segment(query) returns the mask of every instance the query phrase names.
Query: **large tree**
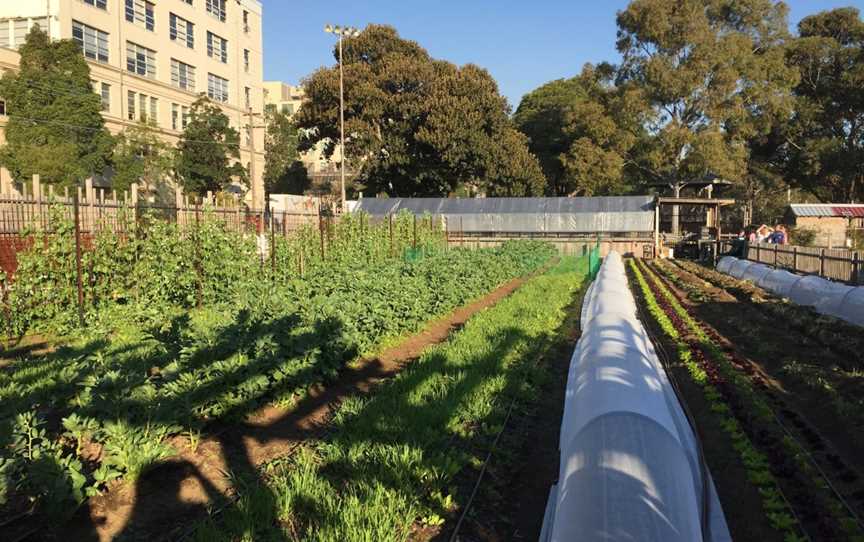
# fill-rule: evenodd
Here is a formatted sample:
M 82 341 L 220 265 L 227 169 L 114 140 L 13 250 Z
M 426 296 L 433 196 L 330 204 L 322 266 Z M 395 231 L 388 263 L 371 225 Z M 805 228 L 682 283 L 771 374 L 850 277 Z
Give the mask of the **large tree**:
M 175 174 L 185 192 L 204 196 L 208 191 L 215 192 L 223 190 L 234 180 L 245 181 L 248 176 L 246 170 L 239 162 L 239 134 L 230 124 L 228 117 L 223 113 L 220 107 L 205 96 L 201 96 L 190 108 L 189 119 L 178 143 L 175 165 Z
M 474 65 L 459 67 L 447 62 L 432 59 L 416 42 L 401 39 L 392 27 L 371 25 L 356 38 L 346 40 L 344 47 L 347 152 L 352 168 L 359 171 L 358 183 L 368 191 L 396 196 L 442 196 L 466 185 L 490 193 L 536 194 L 541 192 L 544 181 L 539 165 L 510 121 L 508 105 L 488 72 Z M 339 75 L 337 67 L 319 69 L 304 83 L 308 100 L 297 116 L 298 127 L 308 134 L 300 148 L 310 148 L 323 140 L 326 156 L 332 156 L 339 138 Z
M 111 153 L 113 139 L 105 128 L 101 110 L 100 97 L 93 92 L 89 68 L 78 44 L 70 40 L 53 41 L 36 25 L 27 36 L 25 44 L 20 48 L 20 66 L 17 72 L 7 71 L 0 80 L 0 95 L 6 100 L 9 119 L 5 131 L 6 143 L 0 150 L 0 165 L 7 167 L 14 179 L 23 180 L 39 173 L 43 182 L 64 186 L 72 186 L 95 174 L 102 172 Z
M 617 194 L 629 191 L 638 174 L 631 166 L 630 152 L 644 134 L 643 124 L 645 107 L 641 91 L 631 86 L 617 87 L 612 84 L 615 68 L 607 63 L 595 67 L 589 64 L 584 67 L 580 75 L 569 79 L 553 81 L 536 89 L 524 97 L 514 117 L 516 124 L 529 138 L 531 151 L 537 155 L 548 181 L 547 194 L 563 196 L 581 195 L 585 196 Z
M 849 7 L 825 12 L 804 18 L 799 24 L 799 37 L 790 48 L 788 57 L 791 64 L 801 71 L 800 82 L 795 89 L 796 112 L 792 122 L 788 124 L 782 149 L 785 160 L 784 173 L 789 180 L 825 201 L 861 201 L 864 197 L 864 24 L 857 9 Z
M 784 44 L 788 37 L 786 5 L 772 0 L 634 0 L 626 9 L 618 13 L 618 50 L 624 57 L 617 81 L 640 86 L 652 110 L 647 125 L 651 138 L 638 159 L 639 169 L 657 182 L 666 183 L 677 195 L 688 182 L 713 173 L 734 181 L 746 176 L 749 156 L 747 141 L 767 132 L 779 121 L 788 117 L 792 104 L 791 89 L 797 81 L 797 71 L 786 64 Z
M 276 111 L 267 113 L 266 122 L 267 128 L 265 138 L 265 159 L 264 184 L 266 193 L 286 193 L 301 194 L 311 186 L 311 182 L 309 178 L 305 167 L 299 159 L 300 155 L 298 150 L 300 133 L 292 119 L 287 114 Z

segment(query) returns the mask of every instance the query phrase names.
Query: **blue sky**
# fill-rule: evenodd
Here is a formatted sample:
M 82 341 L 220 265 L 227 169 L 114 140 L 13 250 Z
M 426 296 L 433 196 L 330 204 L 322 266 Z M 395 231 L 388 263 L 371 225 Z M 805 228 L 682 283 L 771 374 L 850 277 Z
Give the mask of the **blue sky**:
M 475 63 L 489 70 L 514 108 L 525 93 L 550 80 L 575 75 L 584 63 L 618 59 L 615 49 L 615 13 L 627 5 L 628 0 L 537 0 L 533 2 L 505 0 L 425 0 L 324 1 L 264 0 L 264 70 L 266 79 L 296 83 L 320 66 L 335 63 L 330 53 L 334 37 L 322 31 L 326 22 L 361 27 L 369 23 L 389 24 L 397 28 L 402 36 L 417 41 L 435 57 L 458 64 Z M 826 9 L 852 5 L 864 11 L 864 0 L 787 0 L 791 9 L 790 22 L 794 25 L 804 16 Z

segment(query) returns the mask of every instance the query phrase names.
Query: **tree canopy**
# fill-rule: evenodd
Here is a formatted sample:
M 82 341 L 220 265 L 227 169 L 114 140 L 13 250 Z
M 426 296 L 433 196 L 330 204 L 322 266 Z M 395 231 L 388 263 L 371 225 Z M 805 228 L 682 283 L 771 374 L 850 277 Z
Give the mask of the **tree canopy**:
M 233 179 L 243 181 L 247 180 L 247 171 L 239 162 L 239 134 L 230 124 L 228 117 L 222 112 L 221 108 L 205 96 L 201 96 L 190 108 L 189 119 L 177 145 L 177 156 L 174 169 L 177 179 L 186 192 L 204 196 L 208 191 L 217 192 L 227 187 Z
M 266 121 L 267 129 L 265 137 L 265 159 L 264 184 L 266 193 L 290 193 L 297 194 L 302 193 L 310 187 L 311 183 L 305 167 L 299 159 L 300 155 L 298 150 L 300 134 L 292 119 L 287 114 L 276 111 L 267 114 Z
M 532 195 L 542 193 L 545 180 L 537 161 L 527 148 L 525 138 L 516 131 L 509 118 L 509 107 L 488 72 L 474 65 L 460 67 L 433 58 L 415 42 L 402 39 L 392 27 L 371 25 L 357 37 L 344 41 L 346 145 L 352 168 L 359 170 L 358 182 L 367 191 L 395 196 L 442 196 L 466 186 L 492 194 Z M 317 70 L 305 82 L 307 100 L 296 117 L 298 126 L 308 135 L 301 143 L 301 149 L 307 149 L 322 141 L 326 142 L 325 155 L 332 156 L 339 140 L 339 66 Z
M 6 101 L 9 118 L 5 131 L 6 143 L 0 150 L 0 164 L 7 168 L 15 179 L 26 179 L 38 173 L 43 182 L 63 186 L 72 186 L 95 174 L 103 171 L 112 150 L 113 139 L 104 126 L 100 98 L 91 88 L 90 71 L 78 45 L 72 40 L 50 41 L 49 36 L 36 25 L 27 36 L 25 44 L 20 47 L 20 64 L 18 72 L 7 71 L 0 80 L 0 93 Z
M 133 183 L 141 183 L 141 190 L 147 193 L 167 197 L 168 188 L 167 182 L 173 163 L 173 149 L 157 135 L 157 129 L 151 121 L 140 123 L 125 130 L 117 136 L 112 159 L 113 172 L 112 187 L 119 192 L 129 189 Z
M 796 71 L 785 63 L 784 41 L 788 38 L 786 5 L 768 0 L 635 0 L 616 17 L 619 29 L 617 47 L 624 59 L 618 73 L 618 82 L 632 84 L 642 91 L 650 112 L 646 126 L 651 136 L 638 159 L 639 169 L 652 181 L 665 183 L 677 190 L 690 181 L 713 173 L 734 181 L 746 176 L 748 160 L 748 139 L 767 133 L 778 120 L 788 116 L 791 106 L 790 88 L 798 81 Z
M 554 81 L 540 87 L 524 97 L 514 117 L 516 124 L 529 138 L 531 151 L 537 155 L 548 181 L 547 194 L 560 196 L 575 195 L 585 196 L 619 194 L 629 191 L 633 176 L 626 173 L 630 163 L 628 154 L 643 134 L 644 105 L 639 90 L 627 87 L 618 88 L 613 85 L 614 67 L 606 63 L 596 67 L 589 64 L 584 67 L 580 76 Z
M 800 37 L 789 47 L 788 62 L 800 71 L 800 82 L 794 89 L 796 100 L 795 114 L 791 122 L 783 127 L 780 151 L 784 174 L 792 182 L 826 201 L 861 201 L 864 197 L 864 89 L 864 23 L 857 8 L 841 8 L 806 17 L 798 25 Z

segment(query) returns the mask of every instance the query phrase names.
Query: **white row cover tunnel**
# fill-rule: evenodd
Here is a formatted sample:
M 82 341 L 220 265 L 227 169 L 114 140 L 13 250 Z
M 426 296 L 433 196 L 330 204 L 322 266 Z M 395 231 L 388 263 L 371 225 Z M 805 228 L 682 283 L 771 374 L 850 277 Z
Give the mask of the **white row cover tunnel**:
M 581 316 L 582 337 L 577 344 L 570 365 L 559 447 L 561 456 L 558 482 L 550 491 L 540 542 L 595 542 L 625 541 L 658 542 L 731 541 L 731 537 L 710 475 L 701 459 L 697 439 L 648 336 L 637 316 L 636 304 L 628 284 L 621 256 L 613 251 L 606 259 L 583 301 Z
M 834 317 L 859 326 L 864 326 L 864 287 L 857 287 L 835 282 L 816 276 L 801 276 L 782 269 L 776 269 L 763 264 L 726 256 L 719 261 L 716 269 L 739 279 L 750 281 L 780 297 L 787 298 L 794 303 L 812 308 L 819 313 Z

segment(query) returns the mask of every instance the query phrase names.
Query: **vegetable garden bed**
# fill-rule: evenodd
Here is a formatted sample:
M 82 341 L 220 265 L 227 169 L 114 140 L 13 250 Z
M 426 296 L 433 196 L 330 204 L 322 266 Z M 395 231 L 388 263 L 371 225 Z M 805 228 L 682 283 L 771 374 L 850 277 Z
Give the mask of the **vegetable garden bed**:
M 765 520 L 786 540 L 796 540 L 805 535 L 813 540 L 841 540 L 858 539 L 861 535 L 861 528 L 847 500 L 833 483 L 837 480 L 827 475 L 820 462 L 814 461 L 813 453 L 827 448 L 821 438 L 804 419 L 788 408 L 771 386 L 767 378 L 750 362 L 736 355 L 718 333 L 693 317 L 668 286 L 645 265 L 632 262 L 631 269 L 642 291 L 650 311 L 668 336 L 675 342 L 679 360 L 686 366 L 693 380 L 701 386 L 714 414 L 721 417 L 721 424 L 747 471 L 749 480 L 759 488 Z M 855 476 L 842 462 L 828 472 Z
M 215 257 L 206 277 L 214 286 L 202 308 L 194 308 L 194 295 L 166 296 L 172 285 L 109 303 L 105 297 L 89 312 L 87 329 L 65 328 L 69 338 L 53 353 L 19 359 L 0 369 L 0 523 L 13 538 L 15 522 L 33 525 L 37 518 L 47 518 L 57 528 L 88 498 L 120 482 L 132 482 L 146 470 L 185 449 L 192 449 L 227 421 L 240 420 L 265 403 L 296 404 L 314 385 L 333 380 L 347 363 L 421 327 L 423 323 L 481 295 L 505 281 L 539 268 L 555 251 L 540 243 L 520 242 L 487 251 L 430 251 L 416 262 L 405 262 L 381 240 L 381 230 L 362 232 L 354 227 L 341 237 L 345 249 L 367 257 L 306 260 L 302 275 L 292 269 L 280 276 L 248 263 L 248 250 L 235 257 L 223 246 L 221 269 Z M 67 326 L 68 304 L 58 304 L 57 318 L 40 324 Z M 151 254 L 164 262 L 175 253 L 159 241 Z M 240 280 L 242 284 L 222 285 L 219 273 Z M 18 273 L 22 284 L 28 284 L 26 259 Z M 152 234 L 148 241 L 169 238 L 182 244 L 183 238 Z M 227 233 L 216 231 L 213 238 L 232 242 Z M 107 274 L 123 272 L 107 265 Z M 141 256 L 133 267 L 149 259 Z
M 265 469 L 266 483 L 252 483 L 244 488 L 236 505 L 198 528 L 195 540 L 273 539 L 358 540 L 394 541 L 431 539 L 451 527 L 467 500 L 484 458 L 505 421 L 514 398 L 521 401 L 533 400 L 544 368 L 533 363 L 555 340 L 554 331 L 566 318 L 565 310 L 582 281 L 569 259 L 553 271 L 531 279 L 513 295 L 474 317 L 445 343 L 431 349 L 373 395 L 347 399 L 336 412 L 332 432 L 323 442 L 313 444 L 286 460 L 274 462 Z

